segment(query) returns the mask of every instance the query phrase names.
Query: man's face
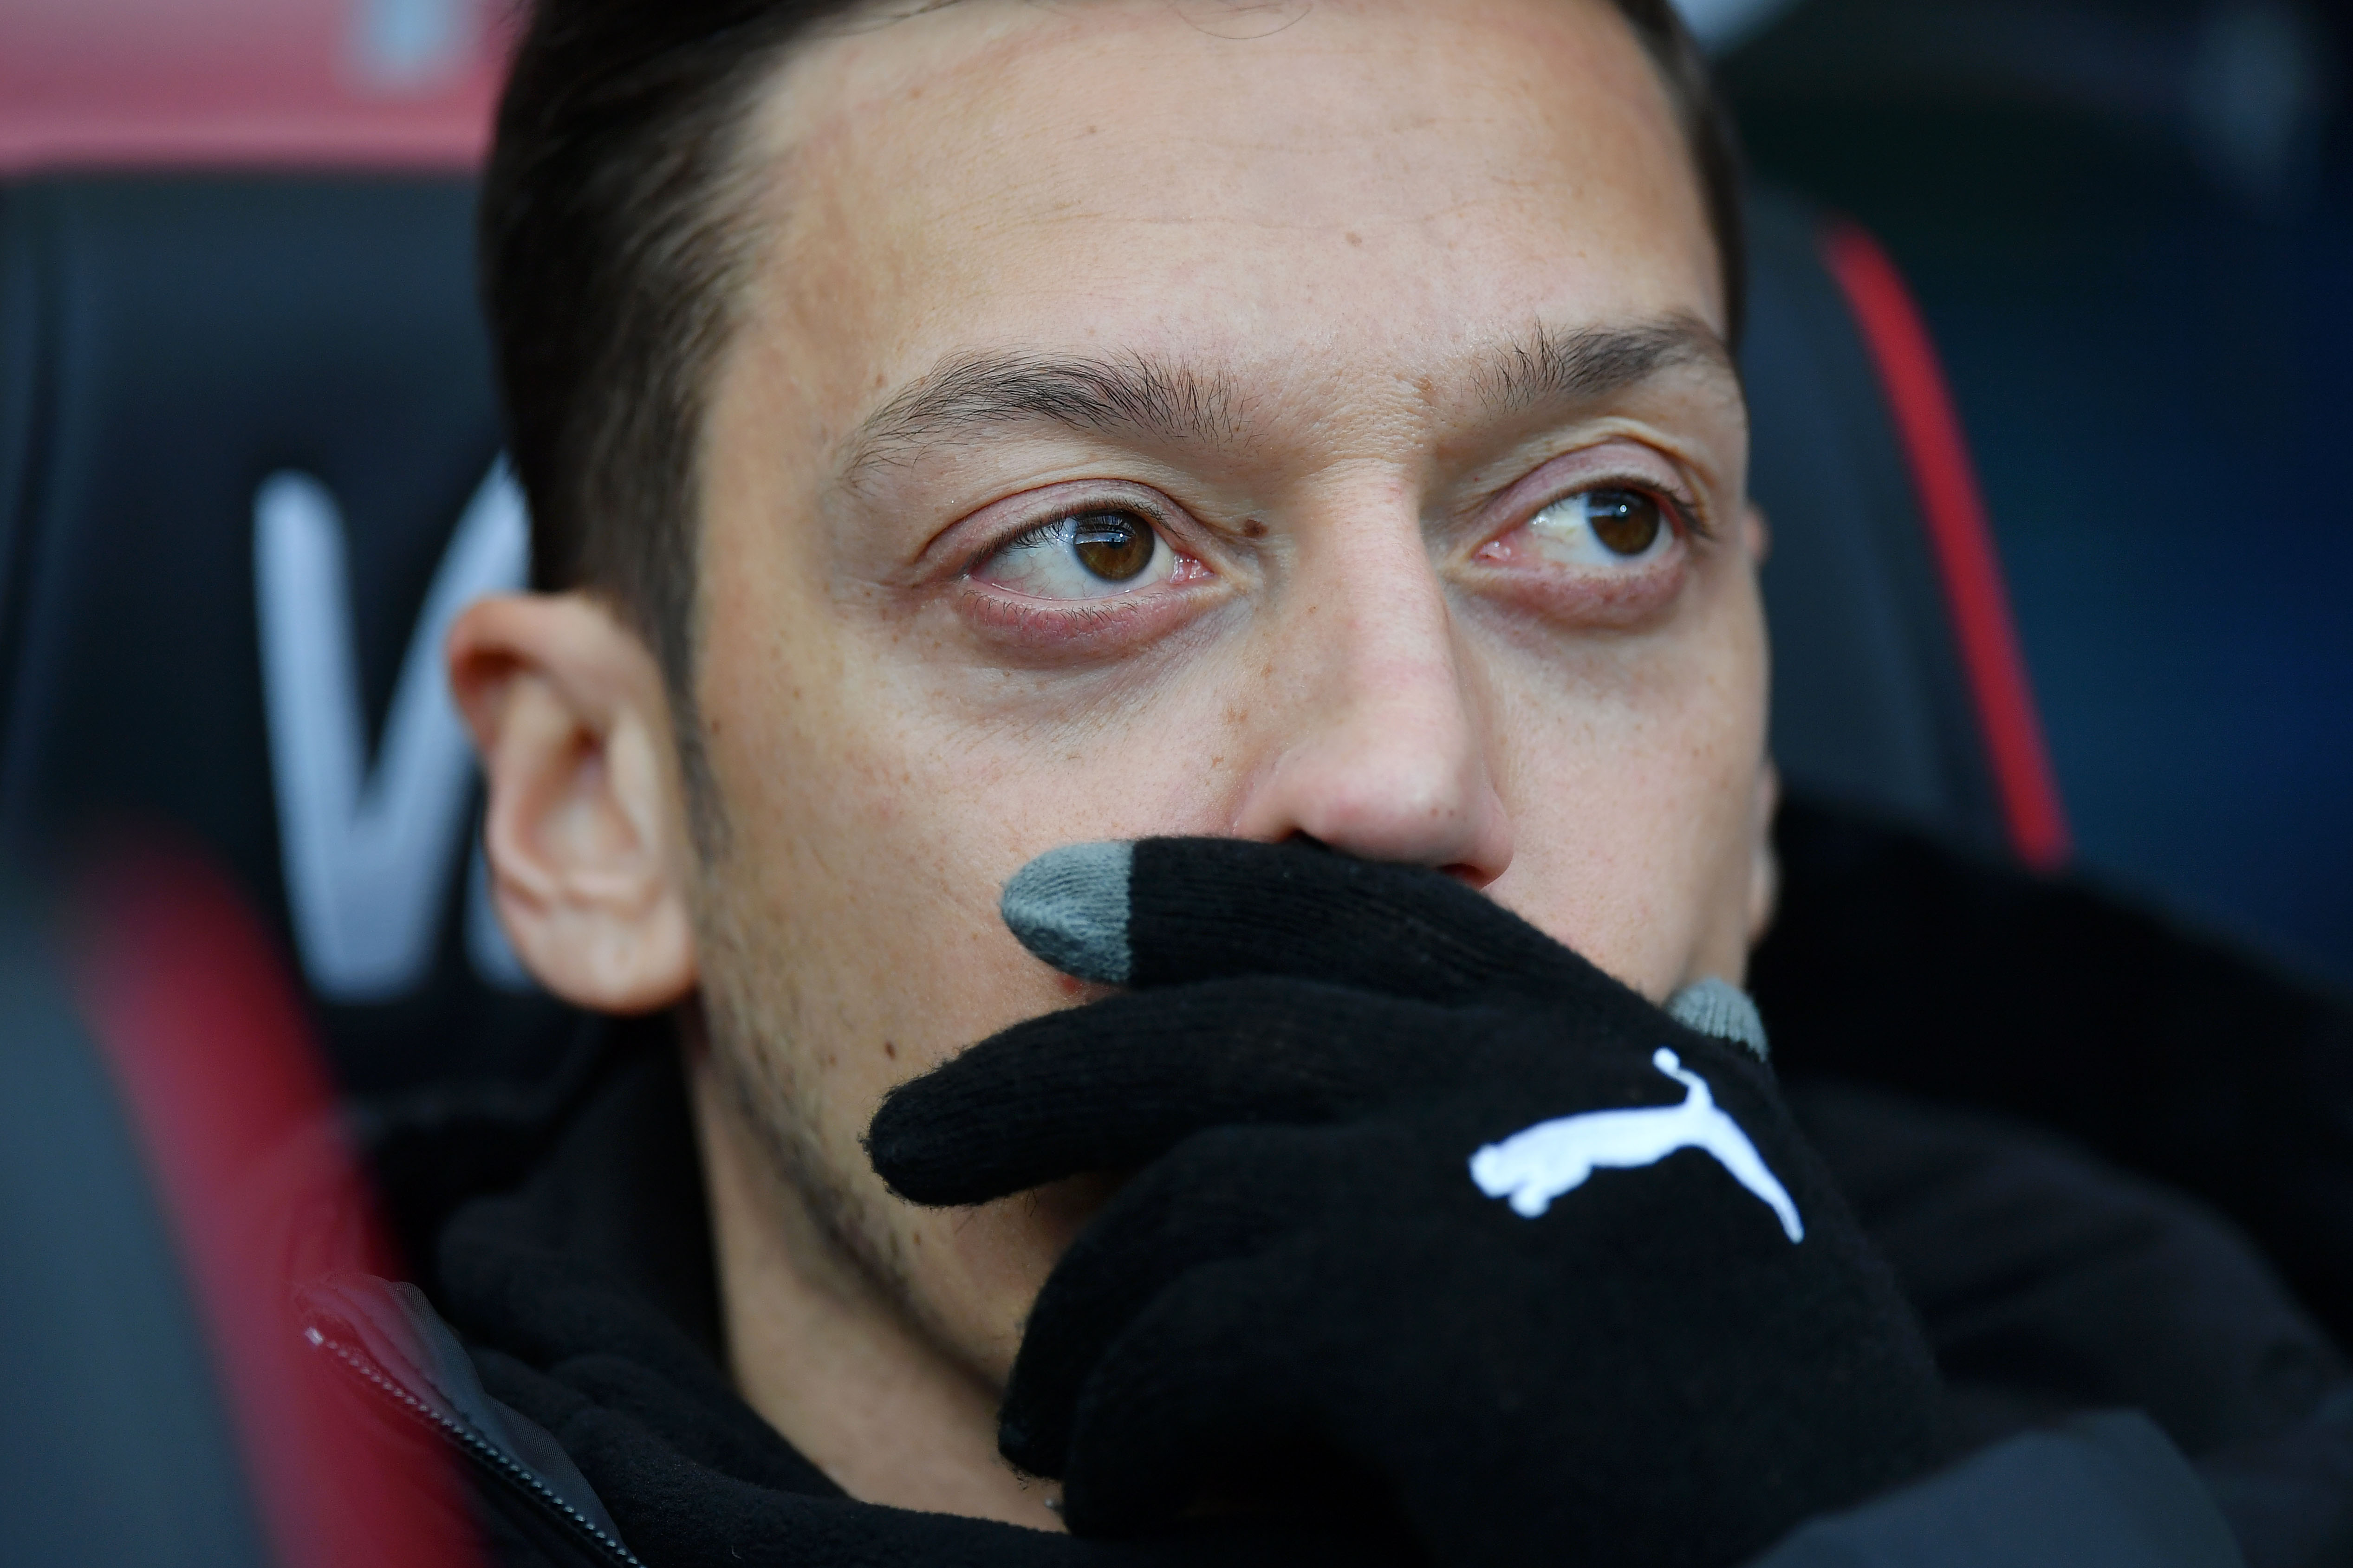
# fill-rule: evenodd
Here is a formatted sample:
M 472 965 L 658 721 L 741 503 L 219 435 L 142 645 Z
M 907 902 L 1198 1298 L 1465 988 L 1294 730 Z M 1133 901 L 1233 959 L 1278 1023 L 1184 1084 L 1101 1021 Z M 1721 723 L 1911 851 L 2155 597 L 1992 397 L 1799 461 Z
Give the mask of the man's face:
M 776 1156 L 923 1322 L 983 1378 L 1002 1377 L 1028 1305 L 1085 1205 L 1067 1194 L 951 1216 L 902 1205 L 873 1176 L 857 1142 L 883 1091 L 1011 1021 L 1074 1001 L 1078 991 L 1019 949 L 995 914 L 1004 879 L 1051 846 L 1153 835 L 1312 836 L 1343 851 L 1447 868 L 1655 998 L 1702 973 L 1738 977 L 1757 894 L 1766 679 L 1740 394 L 1724 354 L 1721 278 L 1688 154 L 1654 71 L 1616 14 L 1595 0 L 1317 0 L 1257 7 L 1208 0 L 968 1 L 929 15 L 842 32 L 802 49 L 771 89 L 752 159 L 765 233 L 705 428 L 699 707 L 725 829 L 691 896 L 713 1039 Z

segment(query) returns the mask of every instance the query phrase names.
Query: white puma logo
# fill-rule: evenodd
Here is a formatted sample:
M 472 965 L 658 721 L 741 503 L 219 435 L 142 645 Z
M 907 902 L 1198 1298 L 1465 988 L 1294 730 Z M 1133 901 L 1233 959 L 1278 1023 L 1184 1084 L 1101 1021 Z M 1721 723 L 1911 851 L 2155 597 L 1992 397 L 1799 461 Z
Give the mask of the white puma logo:
M 1706 1082 L 1683 1068 L 1674 1051 L 1662 1047 L 1651 1058 L 1659 1071 L 1686 1086 L 1686 1098 L 1680 1105 L 1592 1112 L 1546 1121 L 1478 1151 L 1469 1162 L 1472 1180 L 1489 1197 L 1508 1197 L 1514 1211 L 1530 1219 L 1545 1214 L 1555 1198 L 1583 1184 L 1596 1169 L 1646 1167 L 1685 1147 L 1712 1154 L 1740 1184 L 1774 1210 L 1792 1243 L 1801 1241 L 1805 1230 L 1794 1204 L 1739 1126 L 1715 1104 Z

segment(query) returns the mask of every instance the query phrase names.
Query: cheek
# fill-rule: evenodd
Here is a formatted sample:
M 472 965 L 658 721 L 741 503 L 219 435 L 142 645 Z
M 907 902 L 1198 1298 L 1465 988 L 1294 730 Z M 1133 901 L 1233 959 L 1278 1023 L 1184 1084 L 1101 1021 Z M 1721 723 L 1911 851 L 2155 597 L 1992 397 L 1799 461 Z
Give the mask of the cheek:
M 856 1142 L 883 1092 L 1011 1022 L 1089 999 L 1087 992 L 1021 950 L 997 915 L 1002 883 L 1037 853 L 1073 841 L 1219 829 L 1230 810 L 1220 781 L 1240 758 L 1214 740 L 1247 717 L 1205 694 L 1219 683 L 1194 678 L 1042 710 L 921 655 L 923 649 L 821 604 L 797 603 L 751 563 L 708 601 L 702 692 L 711 764 L 729 816 L 725 849 L 711 869 L 711 893 L 725 905 L 735 939 L 712 954 L 713 982 L 757 998 L 762 1048 L 780 1054 L 834 1179 L 902 1240 L 897 1252 L 947 1331 L 977 1360 L 993 1356 L 1098 1195 L 1076 1186 L 952 1216 L 912 1210 L 887 1195 Z
M 716 875 L 731 886 L 774 965 L 764 984 L 797 993 L 797 1039 L 825 1042 L 840 1058 L 828 1068 L 860 1074 L 870 1095 L 1006 1024 L 1071 1000 L 1060 977 L 1015 944 L 996 913 L 1001 885 L 1035 854 L 1073 841 L 1217 828 L 1220 748 L 1201 743 L 1222 724 L 1209 679 L 1172 661 L 1163 679 L 1084 687 L 1045 674 L 978 668 L 923 616 L 832 599 L 808 586 L 820 579 L 810 563 L 778 564 L 779 552 L 713 543 L 709 573 L 700 689 L 711 760 L 732 829 Z M 896 1054 L 871 1059 L 885 1040 Z
M 1727 921 L 1746 922 L 1755 833 L 1754 801 L 1763 759 L 1765 705 L 1761 626 L 1753 616 L 1733 615 L 1707 638 L 1619 649 L 1570 671 L 1546 667 L 1498 683 L 1499 786 L 1513 818 L 1516 848 L 1512 868 L 1491 889 L 1501 901 L 1643 994 L 1661 999 L 1712 953 Z

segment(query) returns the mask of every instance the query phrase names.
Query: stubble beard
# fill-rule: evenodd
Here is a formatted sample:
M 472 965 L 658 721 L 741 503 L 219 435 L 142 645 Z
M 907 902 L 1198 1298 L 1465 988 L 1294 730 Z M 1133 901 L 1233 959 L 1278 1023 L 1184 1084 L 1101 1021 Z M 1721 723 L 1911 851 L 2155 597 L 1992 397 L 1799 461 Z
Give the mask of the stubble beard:
M 785 1201 L 798 1202 L 833 1257 L 861 1277 L 879 1303 L 915 1332 L 957 1359 L 950 1328 L 927 1308 L 908 1268 L 905 1240 L 882 1212 L 871 1188 L 862 1192 L 830 1155 L 820 1130 L 821 1092 L 799 1069 L 791 996 L 773 994 L 760 977 L 779 975 L 782 966 L 760 957 L 767 945 L 748 934 L 723 894 L 696 921 L 702 954 L 702 1000 L 711 1062 L 725 1101 Z

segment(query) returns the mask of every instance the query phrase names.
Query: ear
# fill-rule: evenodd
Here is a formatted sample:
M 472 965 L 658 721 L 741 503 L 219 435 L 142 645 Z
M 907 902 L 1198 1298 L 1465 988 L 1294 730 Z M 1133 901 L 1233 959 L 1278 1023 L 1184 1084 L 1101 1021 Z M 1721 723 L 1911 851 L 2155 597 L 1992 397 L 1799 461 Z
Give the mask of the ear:
M 490 786 L 485 835 L 494 905 L 524 966 L 557 997 L 595 1011 L 637 1014 L 666 1006 L 691 994 L 697 978 L 688 895 L 691 863 L 664 682 L 645 644 L 600 605 L 580 595 L 525 595 L 485 598 L 460 615 L 446 645 L 452 688 L 484 763 Z

